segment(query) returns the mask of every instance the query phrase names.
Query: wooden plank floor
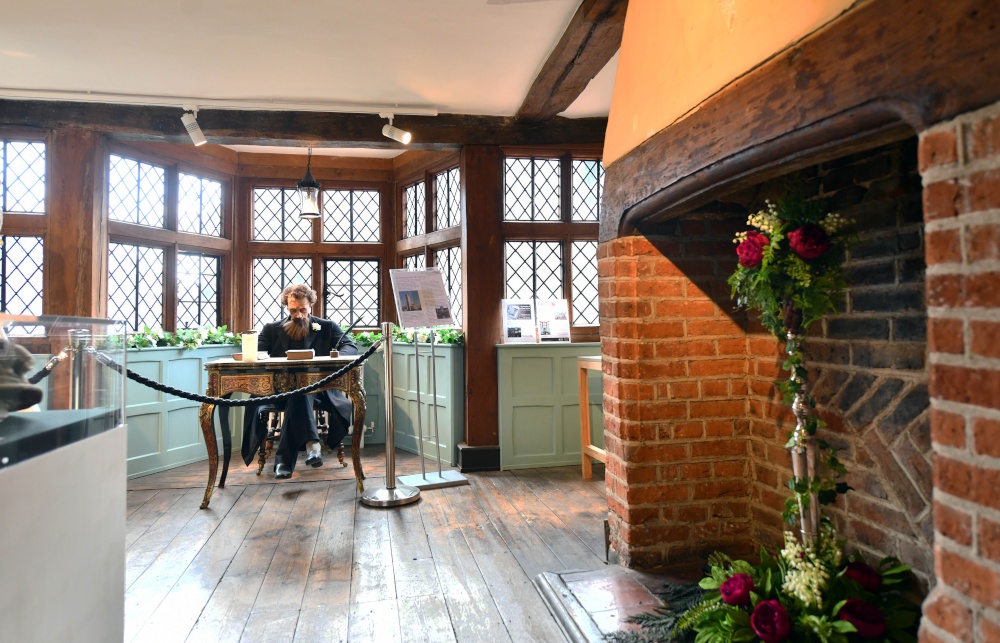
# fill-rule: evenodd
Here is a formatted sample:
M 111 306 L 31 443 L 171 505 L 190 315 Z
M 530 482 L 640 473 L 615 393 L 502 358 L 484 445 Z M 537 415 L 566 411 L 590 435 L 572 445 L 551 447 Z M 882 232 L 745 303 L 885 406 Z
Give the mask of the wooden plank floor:
M 324 468 L 299 467 L 291 480 L 275 481 L 271 475 L 256 476 L 237 461 L 226 488 L 215 491 L 208 511 L 198 509 L 207 476 L 207 463 L 199 463 L 128 481 L 125 641 L 233 641 L 277 643 L 288 641 L 490 641 L 562 641 L 566 640 L 531 582 L 542 571 L 595 570 L 605 567 L 603 523 L 607 511 L 603 479 L 581 480 L 580 466 L 468 474 L 470 485 L 423 491 L 418 504 L 384 509 L 365 507 L 349 474 L 327 455 Z M 366 448 L 362 457 L 369 487 L 384 486 L 384 446 Z M 418 457 L 399 450 L 396 457 L 396 475 L 420 473 Z

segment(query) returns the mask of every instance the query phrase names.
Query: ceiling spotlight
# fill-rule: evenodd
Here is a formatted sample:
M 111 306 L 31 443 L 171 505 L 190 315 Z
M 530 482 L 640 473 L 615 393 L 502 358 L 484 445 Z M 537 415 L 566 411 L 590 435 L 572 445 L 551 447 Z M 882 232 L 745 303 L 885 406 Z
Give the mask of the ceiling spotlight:
M 184 106 L 183 109 L 185 110 L 181 117 L 181 121 L 188 133 L 194 145 L 199 146 L 206 144 L 207 140 L 202 131 L 196 119 L 197 115 L 197 107 Z
M 321 184 L 315 180 L 311 173 L 311 148 L 308 148 L 307 169 L 304 178 L 296 184 L 300 200 L 300 210 L 299 217 L 306 219 L 310 219 L 319 218 L 320 214 L 318 204 Z
M 383 127 L 382 132 L 385 137 L 392 139 L 405 145 L 410 143 L 412 139 L 412 136 L 410 132 L 403 130 L 392 125 L 394 114 L 379 113 L 380 117 L 388 119 L 389 123 Z

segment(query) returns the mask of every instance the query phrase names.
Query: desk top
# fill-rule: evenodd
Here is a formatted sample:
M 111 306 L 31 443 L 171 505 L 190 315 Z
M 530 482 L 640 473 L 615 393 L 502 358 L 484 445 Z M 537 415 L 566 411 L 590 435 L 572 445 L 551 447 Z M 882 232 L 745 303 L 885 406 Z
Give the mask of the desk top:
M 284 357 L 273 357 L 259 358 L 254 361 L 235 360 L 231 358 L 223 358 L 205 363 L 203 367 L 207 370 L 212 368 L 221 369 L 231 369 L 244 368 L 284 370 L 296 367 L 321 368 L 341 367 L 356 359 L 359 355 L 343 355 L 338 357 L 321 356 L 310 359 L 302 359 L 290 360 Z

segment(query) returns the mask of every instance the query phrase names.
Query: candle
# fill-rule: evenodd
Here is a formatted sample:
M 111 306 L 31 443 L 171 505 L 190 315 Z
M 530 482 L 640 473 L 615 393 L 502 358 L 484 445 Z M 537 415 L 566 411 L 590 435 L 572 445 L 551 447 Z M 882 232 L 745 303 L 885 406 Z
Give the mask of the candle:
M 242 350 L 242 361 L 257 361 L 258 336 L 256 332 L 250 332 L 248 333 L 243 333 L 241 338 Z

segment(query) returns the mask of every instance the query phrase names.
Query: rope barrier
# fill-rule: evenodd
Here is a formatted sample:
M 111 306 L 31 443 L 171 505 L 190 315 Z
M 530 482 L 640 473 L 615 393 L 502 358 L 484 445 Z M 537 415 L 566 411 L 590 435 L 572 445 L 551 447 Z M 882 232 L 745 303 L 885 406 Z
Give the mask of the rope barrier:
M 384 339 L 379 339 L 364 353 L 337 371 L 322 379 L 305 387 L 287 392 L 268 396 L 252 397 L 248 399 L 241 399 L 217 398 L 188 392 L 162 384 L 138 374 L 126 368 L 126 376 L 130 379 L 151 388 L 182 398 L 207 404 L 213 404 L 221 406 L 245 406 L 265 404 L 284 400 L 293 397 L 310 393 L 323 387 L 361 365 L 379 348 Z M 86 350 L 93 354 L 100 363 L 121 373 L 123 367 L 109 356 L 89 346 Z
M 30 377 L 27 381 L 32 385 L 36 384 L 49 375 L 58 364 L 67 359 L 69 355 L 63 350 L 58 354 L 51 357 L 45 365 L 37 372 Z

